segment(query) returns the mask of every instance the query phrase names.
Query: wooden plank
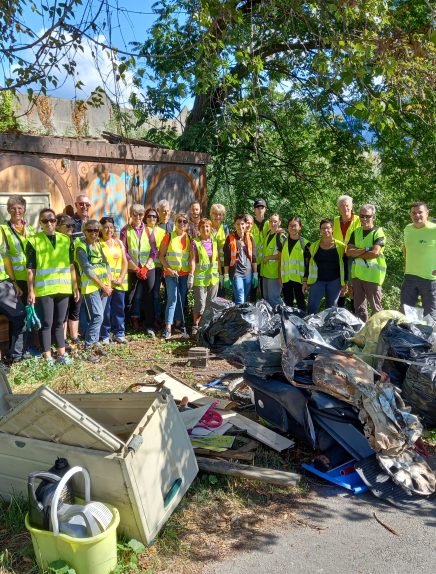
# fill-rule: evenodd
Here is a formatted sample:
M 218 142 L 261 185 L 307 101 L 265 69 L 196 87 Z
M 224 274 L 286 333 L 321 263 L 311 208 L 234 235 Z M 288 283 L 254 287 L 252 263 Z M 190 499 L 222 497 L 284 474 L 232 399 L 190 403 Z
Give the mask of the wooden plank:
M 230 422 L 235 426 L 240 429 L 246 430 L 248 435 L 277 451 L 280 452 L 286 449 L 294 446 L 294 442 L 263 426 L 233 411 L 229 412 L 221 412 L 223 420 Z
M 138 162 L 187 164 L 204 165 L 210 162 L 210 155 L 203 153 L 154 148 L 143 146 L 136 146 L 123 142 L 116 144 L 111 144 L 103 141 L 89 140 L 80 140 L 64 137 L 57 137 L 18 135 L 0 133 L 0 149 L 4 152 L 20 152 L 29 154 L 63 156 L 91 160 L 96 157 L 101 161 L 109 161 L 121 163 Z
M 257 467 L 224 461 L 201 457 L 197 457 L 197 462 L 200 470 L 207 472 L 245 478 L 278 485 L 283 486 L 293 487 L 297 486 L 302 477 L 298 474 L 280 470 Z
M 254 458 L 254 453 L 248 452 L 241 452 L 238 450 L 229 450 L 222 452 L 215 452 L 205 449 L 199 448 L 195 448 L 194 451 L 196 457 L 203 456 L 214 458 L 218 458 L 230 460 L 243 460 L 247 462 L 253 462 Z
M 207 398 L 203 394 L 195 390 L 181 382 L 175 379 L 166 373 L 162 373 L 155 376 L 154 379 L 157 383 L 164 383 L 165 388 L 169 389 L 175 401 L 182 400 L 183 397 L 188 397 L 189 402 L 194 402 L 198 399 Z

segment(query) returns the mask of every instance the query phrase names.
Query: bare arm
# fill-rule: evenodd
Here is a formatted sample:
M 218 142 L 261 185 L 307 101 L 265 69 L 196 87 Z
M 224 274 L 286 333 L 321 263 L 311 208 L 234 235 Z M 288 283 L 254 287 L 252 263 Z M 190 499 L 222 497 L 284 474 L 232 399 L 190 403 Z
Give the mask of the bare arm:
M 381 250 L 381 245 L 374 245 L 369 252 L 364 248 L 358 248 L 353 245 L 349 244 L 348 243 L 346 251 L 346 255 L 350 257 L 360 258 L 369 260 L 377 258 L 380 254 Z

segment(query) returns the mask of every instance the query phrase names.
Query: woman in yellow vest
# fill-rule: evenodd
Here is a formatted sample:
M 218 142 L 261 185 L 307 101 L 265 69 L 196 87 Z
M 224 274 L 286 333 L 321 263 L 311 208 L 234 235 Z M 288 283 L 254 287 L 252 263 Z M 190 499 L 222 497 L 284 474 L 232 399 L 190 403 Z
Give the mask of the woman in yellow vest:
M 292 307 L 295 301 L 298 308 L 306 312 L 306 305 L 303 290 L 303 282 L 306 266 L 310 260 L 309 242 L 301 236 L 302 222 L 300 217 L 295 216 L 288 219 L 288 236 L 283 243 L 279 258 L 279 275 L 282 286 L 285 305 Z
M 190 238 L 187 233 L 188 221 L 188 217 L 186 213 L 178 213 L 175 218 L 175 226 L 172 232 L 166 234 L 161 243 L 159 253 L 159 259 L 163 267 L 167 294 L 167 302 L 165 312 L 165 320 L 164 339 L 167 340 L 171 338 L 171 328 L 174 322 L 174 327 L 180 329 L 183 337 L 188 338 L 184 317 L 184 309 L 187 291 L 187 284 L 190 266 L 189 267 Z
M 159 215 L 157 209 L 153 208 L 146 209 L 144 220 L 145 222 L 145 231 L 148 237 L 150 244 L 151 256 L 154 262 L 154 283 L 151 296 L 152 301 L 153 315 L 146 315 L 146 318 L 150 324 L 146 326 L 146 332 L 152 337 L 155 335 L 154 328 L 161 328 L 161 305 L 160 296 L 162 281 L 162 266 L 159 260 L 158 254 L 161 243 L 167 232 L 158 225 Z M 149 305 L 147 298 L 147 306 Z
M 226 214 L 226 209 L 224 205 L 216 203 L 212 205 L 210 209 L 210 218 L 212 225 L 212 237 L 214 237 L 217 243 L 219 254 L 221 268 L 223 271 L 224 265 L 224 254 L 223 249 L 225 241 L 229 234 L 229 228 L 224 222 Z M 225 295 L 225 291 L 223 285 L 223 277 L 220 273 L 220 278 L 218 295 L 224 297 Z
M 123 344 L 128 343 L 125 334 L 125 296 L 128 287 L 127 280 L 127 271 L 128 265 L 124 246 L 119 238 L 115 238 L 115 229 L 113 217 L 104 217 L 100 219 L 101 233 L 100 243 L 110 269 L 112 280 L 112 293 L 107 299 L 100 333 L 100 337 L 102 344 L 109 344 L 111 331 L 113 331 L 113 340 L 118 343 Z
M 309 288 L 308 311 L 309 314 L 317 313 L 322 299 L 325 297 L 326 301 L 326 309 L 337 305 L 339 296 L 344 294 L 346 290 L 347 269 L 344 265 L 345 244 L 333 238 L 333 221 L 327 218 L 320 221 L 321 239 L 313 243 L 310 247 L 310 257 L 309 266 L 303 281 L 303 290 L 304 294 Z
M 190 261 L 190 273 L 188 277 L 188 289 L 193 287 L 194 301 L 192 336 L 197 334 L 200 321 L 206 307 L 218 295 L 219 279 L 221 265 L 219 259 L 217 242 L 211 235 L 212 224 L 210 220 L 203 218 L 198 223 L 199 236 L 191 240 Z
M 281 298 L 281 283 L 279 277 L 279 254 L 284 242 L 286 238 L 281 230 L 281 221 L 278 213 L 274 213 L 269 217 L 268 224 L 269 228 L 262 241 L 262 257 L 260 269 L 260 273 L 263 279 L 263 298 L 269 302 L 272 306 L 281 305 L 283 302 Z
M 65 353 L 64 323 L 69 302 L 69 297 L 73 292 L 75 300 L 79 300 L 80 295 L 77 285 L 73 248 L 69 237 L 61 233 L 55 231 L 57 222 L 55 212 L 48 208 L 40 211 L 39 220 L 42 231 L 33 236 L 29 237 L 26 247 L 26 262 L 28 278 L 28 303 L 32 305 L 36 303 L 36 310 L 41 322 L 41 332 L 42 352 L 43 358 L 52 363 L 51 348 L 52 337 L 53 333 L 57 354 L 57 361 L 64 364 L 69 364 L 70 360 Z
M 157 210 L 148 210 L 147 222 L 143 222 L 146 213 L 144 206 L 140 204 L 134 204 L 130 210 L 130 222 L 121 230 L 120 237 L 125 247 L 128 264 L 128 306 L 130 310 L 130 318 L 133 329 L 140 329 L 141 317 L 144 316 L 146 334 L 151 337 L 156 337 L 153 328 L 155 319 L 153 293 L 155 282 L 155 262 L 158 252 L 156 244 L 153 249 L 150 240 L 152 234 L 155 240 L 158 235 L 149 232 L 150 223 L 156 219 L 152 216 L 157 215 Z
M 96 355 L 105 356 L 106 354 L 99 341 L 100 330 L 103 322 L 104 310 L 108 300 L 113 290 L 111 284 L 112 279 L 110 269 L 99 240 L 100 226 L 98 220 L 88 219 L 82 226 L 85 240 L 78 239 L 74 242 L 75 252 L 75 259 L 79 267 L 81 290 L 89 319 L 85 333 L 85 351 L 94 351 Z M 94 361 L 93 356 L 88 354 L 84 356 L 89 361 Z

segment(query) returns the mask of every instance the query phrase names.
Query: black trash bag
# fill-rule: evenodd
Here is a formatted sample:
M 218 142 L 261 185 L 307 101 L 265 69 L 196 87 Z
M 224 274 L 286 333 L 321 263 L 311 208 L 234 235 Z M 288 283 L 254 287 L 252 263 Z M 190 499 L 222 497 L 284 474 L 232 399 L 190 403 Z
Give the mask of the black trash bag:
M 281 354 L 282 356 L 280 336 L 270 337 L 264 335 L 260 335 L 248 340 L 244 337 L 240 340 L 236 341 L 233 345 L 225 347 L 221 352 L 221 356 L 226 358 L 231 362 L 236 362 L 242 364 L 245 368 L 245 372 L 263 377 L 273 376 L 274 374 L 281 373 Z
M 339 350 L 343 350 L 352 344 L 350 340 L 359 331 L 363 328 L 364 324 L 360 319 L 356 317 L 346 309 L 342 308 L 331 307 L 317 314 L 311 315 L 305 318 L 307 323 L 317 329 L 327 343 Z
M 234 303 L 223 298 L 217 297 L 210 302 L 206 307 L 200 321 L 200 328 L 203 328 L 207 326 L 221 315 L 223 311 L 229 308 L 234 307 Z
M 432 332 L 431 327 L 427 332 L 412 323 L 398 323 L 395 319 L 390 319 L 383 328 L 380 333 L 376 353 L 381 355 L 408 360 L 414 360 L 417 355 L 430 351 L 432 344 L 428 341 L 432 339 Z M 402 387 L 408 367 L 407 363 L 401 363 L 385 359 L 382 364 L 381 369 L 388 374 L 392 383 L 397 386 Z
M 281 316 L 282 324 L 282 333 L 285 346 L 282 355 L 282 366 L 284 374 L 289 381 L 293 383 L 295 368 L 303 359 L 314 358 L 313 355 L 317 352 L 325 352 L 325 349 L 329 347 L 316 329 L 297 316 L 290 313 L 286 307 L 283 307 Z
M 414 413 L 420 416 L 423 424 L 426 428 L 432 428 L 436 427 L 436 353 L 429 353 L 414 357 L 414 361 L 424 364 L 420 366 L 414 364 L 409 366 L 404 382 L 402 395 L 406 403 L 411 406 Z

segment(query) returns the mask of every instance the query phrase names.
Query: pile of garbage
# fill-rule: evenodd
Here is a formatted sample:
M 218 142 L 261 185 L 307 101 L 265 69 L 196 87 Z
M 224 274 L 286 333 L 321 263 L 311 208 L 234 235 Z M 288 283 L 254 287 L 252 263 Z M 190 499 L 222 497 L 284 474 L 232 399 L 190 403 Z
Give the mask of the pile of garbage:
M 347 468 L 357 472 L 363 482 L 375 494 L 393 502 L 431 496 L 436 491 L 436 478 L 426 461 L 421 439 L 423 425 L 436 426 L 436 330 L 433 325 L 410 319 L 396 311 L 383 311 L 374 315 L 366 325 L 345 309 L 332 308 L 305 318 L 301 311 L 283 306 L 272 307 L 265 301 L 237 306 L 217 300 L 208 316 L 204 317 L 200 332 L 200 343 L 218 355 L 244 365 L 244 381 L 253 389 L 256 413 L 273 427 L 307 443 L 323 453 L 314 458 L 312 468 L 323 475 L 348 464 Z

